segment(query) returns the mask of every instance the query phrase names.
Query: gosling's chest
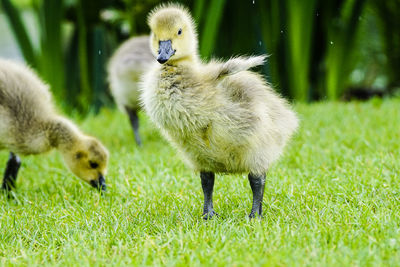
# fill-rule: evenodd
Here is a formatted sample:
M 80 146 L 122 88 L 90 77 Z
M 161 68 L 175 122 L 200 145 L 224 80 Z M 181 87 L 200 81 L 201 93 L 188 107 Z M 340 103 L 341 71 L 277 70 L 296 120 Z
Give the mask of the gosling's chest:
M 196 92 L 197 87 L 189 75 L 179 69 L 169 68 L 163 68 L 158 74 L 158 79 L 153 85 L 151 97 L 148 97 L 147 110 L 154 121 L 161 127 L 172 131 L 176 130 L 183 131 L 191 131 L 191 129 L 196 129 L 203 125 L 201 112 L 199 112 L 199 106 L 198 96 Z
M 163 67 L 159 72 L 157 81 L 155 85 L 155 91 L 158 101 L 164 105 L 168 107 L 175 104 L 180 101 L 184 100 L 186 94 L 192 89 L 192 85 L 188 81 L 189 77 L 181 70 L 177 68 L 171 67 Z

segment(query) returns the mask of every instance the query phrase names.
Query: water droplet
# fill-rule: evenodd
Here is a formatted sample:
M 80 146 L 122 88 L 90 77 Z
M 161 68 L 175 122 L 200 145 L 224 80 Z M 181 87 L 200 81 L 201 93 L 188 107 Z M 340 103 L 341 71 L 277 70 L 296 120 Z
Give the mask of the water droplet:
M 281 30 L 280 33 L 283 34 L 283 30 Z
M 317 11 L 316 16 L 319 16 L 319 13 Z
M 98 54 L 101 55 L 101 50 L 98 50 Z
M 252 1 L 253 5 L 255 4 L 255 0 Z
M 259 45 L 260 47 L 262 43 L 260 42 L 262 41 L 259 41 Z
M 330 44 L 333 45 L 335 43 L 332 41 L 330 41 Z

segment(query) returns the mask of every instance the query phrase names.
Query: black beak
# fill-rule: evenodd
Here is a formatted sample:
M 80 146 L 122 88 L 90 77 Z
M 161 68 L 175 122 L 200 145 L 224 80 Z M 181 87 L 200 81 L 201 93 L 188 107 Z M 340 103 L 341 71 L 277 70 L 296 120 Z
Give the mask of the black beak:
M 102 191 L 105 192 L 106 190 L 107 185 L 106 187 L 106 185 L 104 176 L 101 173 L 98 178 L 98 180 L 92 180 L 90 181 L 90 185 L 97 189 Z
M 159 49 L 158 54 L 157 61 L 162 64 L 168 61 L 169 58 L 175 54 L 175 50 L 172 49 L 172 44 L 171 40 L 166 40 L 168 41 L 159 41 Z

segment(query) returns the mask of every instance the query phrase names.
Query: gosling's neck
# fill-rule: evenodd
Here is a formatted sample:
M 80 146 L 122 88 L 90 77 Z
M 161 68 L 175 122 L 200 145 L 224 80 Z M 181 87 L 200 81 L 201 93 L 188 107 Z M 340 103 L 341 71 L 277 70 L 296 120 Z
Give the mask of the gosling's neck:
M 187 56 L 179 58 L 180 59 L 171 60 L 165 63 L 166 66 L 177 67 L 185 67 L 187 66 L 192 67 L 196 65 L 200 62 L 200 59 L 198 55 L 196 54 L 192 54 Z
M 50 121 L 48 125 L 48 135 L 49 141 L 51 148 L 55 148 L 63 151 L 67 151 L 72 149 L 80 140 L 82 135 L 76 126 L 71 122 L 64 118 L 58 117 Z

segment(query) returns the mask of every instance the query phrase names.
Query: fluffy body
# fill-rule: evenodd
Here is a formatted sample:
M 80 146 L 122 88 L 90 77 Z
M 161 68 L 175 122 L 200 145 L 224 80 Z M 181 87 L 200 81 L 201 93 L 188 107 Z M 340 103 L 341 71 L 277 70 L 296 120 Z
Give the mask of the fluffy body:
M 213 63 L 209 65 L 200 64 L 195 68 L 189 65 L 183 66 L 175 66 L 163 65 L 155 68 L 147 74 L 144 80 L 146 87 L 143 93 L 143 101 L 146 111 L 154 122 L 158 125 L 166 137 L 182 152 L 184 160 L 194 169 L 200 171 L 225 172 L 231 173 L 242 172 L 262 173 L 266 172 L 271 163 L 278 159 L 287 141 L 297 127 L 297 119 L 284 100 L 277 95 L 265 82 L 260 75 L 248 71 L 244 71 L 218 79 L 211 79 L 206 73 L 218 67 Z M 153 79 L 160 76 L 159 80 Z
M 99 175 L 105 175 L 107 166 L 108 154 L 107 150 L 97 139 L 83 134 L 79 130 L 72 122 L 57 114 L 54 107 L 48 86 L 42 82 L 32 70 L 25 66 L 11 61 L 0 59 L 0 149 L 7 149 L 14 153 L 23 155 L 44 153 L 53 148 L 58 149 L 62 154 L 66 163 L 70 170 L 80 178 L 87 182 L 98 180 Z M 97 164 L 97 168 L 93 168 L 93 163 Z
M 133 37 L 124 42 L 115 52 L 111 58 L 108 65 L 108 78 L 112 95 L 119 108 L 124 111 L 128 108 L 135 110 L 140 109 L 139 85 L 140 77 L 149 67 L 154 61 L 154 57 L 151 52 L 149 46 L 149 36 L 141 36 L 139 37 Z
M 246 70 L 252 67 L 263 64 L 265 56 L 233 58 L 225 62 L 213 61 L 206 63 L 201 62 L 197 53 L 197 36 L 193 21 L 187 10 L 175 5 L 162 6 L 151 13 L 148 20 L 151 30 L 151 46 L 153 54 L 158 55 L 158 43 L 162 40 L 170 40 L 175 54 L 163 65 L 154 65 L 142 80 L 142 102 L 147 113 L 168 139 L 183 155 L 185 162 L 194 169 L 203 172 L 237 173 L 248 172 L 262 175 L 281 154 L 286 143 L 298 127 L 298 119 L 285 100 L 276 93 L 259 74 Z

